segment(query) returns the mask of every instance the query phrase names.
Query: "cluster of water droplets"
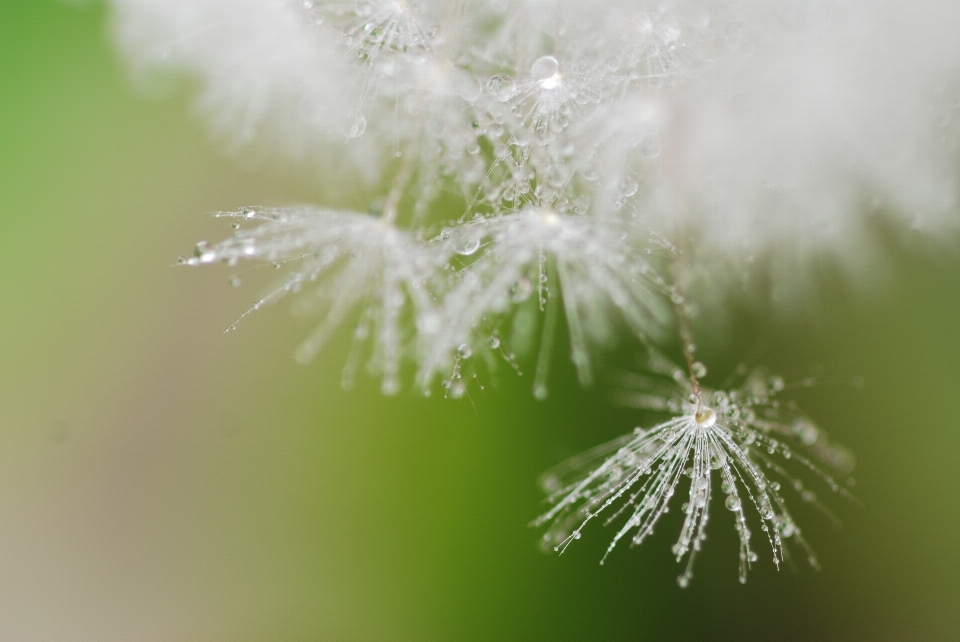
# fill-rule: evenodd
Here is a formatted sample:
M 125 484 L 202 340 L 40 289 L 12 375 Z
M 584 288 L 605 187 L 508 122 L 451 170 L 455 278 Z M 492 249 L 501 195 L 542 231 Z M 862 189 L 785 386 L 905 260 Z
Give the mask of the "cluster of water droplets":
M 846 489 L 853 481 L 838 482 L 834 475 L 846 476 L 852 467 L 852 458 L 845 449 L 829 442 L 822 432 L 791 404 L 782 405 L 774 396 L 786 387 L 782 378 L 766 376 L 761 370 L 750 374 L 742 386 L 726 391 L 692 392 L 672 377 L 679 368 L 664 368 L 658 373 L 671 376 L 657 380 L 668 396 L 659 398 L 646 391 L 648 408 L 677 413 L 673 417 L 648 429 L 638 428 L 632 433 L 558 465 L 544 476 L 541 483 L 553 507 L 534 523 L 549 526 L 543 540 L 545 547 L 562 551 L 581 535 L 588 522 L 603 517 L 605 524 L 620 524 L 607 550 L 604 560 L 624 537 L 637 546 L 650 536 L 678 491 L 687 491 L 681 509 L 685 519 L 672 551 L 683 567 L 677 583 L 685 588 L 693 577 L 694 561 L 706 538 L 711 503 L 719 500 L 732 515 L 739 542 L 739 580 L 745 583 L 749 569 L 759 558 L 753 543 L 753 529 L 759 525 L 760 537 L 768 545 L 777 568 L 790 557 L 789 542 L 794 542 L 815 569 L 818 561 L 787 506 L 786 490 L 836 520 L 798 476 L 809 473 L 833 492 L 852 499 Z M 719 486 L 722 500 L 713 496 Z

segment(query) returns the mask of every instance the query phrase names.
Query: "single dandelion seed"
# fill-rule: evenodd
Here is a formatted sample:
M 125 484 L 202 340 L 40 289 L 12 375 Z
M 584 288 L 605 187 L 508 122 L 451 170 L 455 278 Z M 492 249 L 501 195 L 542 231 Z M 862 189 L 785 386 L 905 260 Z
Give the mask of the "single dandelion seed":
M 222 260 L 232 264 L 240 260 L 263 260 L 278 269 L 286 267 L 288 272 L 281 282 L 251 306 L 241 319 L 266 304 L 301 291 L 297 308 L 300 313 L 322 313 L 323 321 L 296 349 L 296 360 L 306 363 L 314 358 L 337 328 L 359 310 L 361 319 L 354 332 L 354 347 L 345 369 L 345 385 L 350 385 L 360 343 L 370 338 L 373 343 L 369 366 L 383 377 L 382 391 L 387 394 L 398 393 L 400 362 L 405 357 L 416 359 L 419 341 L 424 341 L 439 330 L 438 314 L 429 286 L 448 255 L 436 247 L 426 246 L 385 220 L 360 213 L 301 208 L 261 210 L 252 217 L 263 221 L 260 226 L 236 231 L 234 236 L 216 245 L 198 244 L 194 258 L 185 261 L 193 266 Z M 251 218 L 248 210 L 220 216 Z M 239 278 L 230 282 L 239 286 Z
M 710 507 L 718 490 L 725 508 L 732 513 L 739 542 L 739 580 L 745 583 L 750 566 L 758 559 L 753 528 L 758 528 L 777 568 L 790 559 L 789 542 L 795 542 L 813 567 L 818 567 L 816 556 L 791 515 L 779 479 L 788 482 L 802 502 L 813 503 L 832 519 L 836 520 L 799 481 L 796 475 L 805 472 L 814 474 L 834 492 L 849 498 L 849 494 L 810 458 L 800 455 L 786 456 L 790 451 L 784 440 L 794 438 L 800 447 L 814 445 L 809 432 L 797 432 L 796 419 L 786 415 L 772 395 L 784 387 L 757 371 L 738 389 L 727 391 L 700 391 L 687 401 L 691 388 L 680 386 L 667 401 L 656 405 L 659 410 L 681 399 L 682 407 L 677 415 L 648 429 L 642 429 L 560 464 L 543 476 L 550 481 L 547 500 L 554 506 L 533 523 L 537 526 L 548 526 L 547 540 L 562 553 L 589 522 L 602 517 L 604 524 L 620 524 L 600 563 L 604 562 L 621 540 L 627 539 L 635 546 L 643 543 L 666 512 L 674 495 L 684 495 L 684 522 L 671 552 L 684 567 L 677 584 L 685 588 L 692 579 L 695 559 L 706 538 Z M 819 430 L 816 441 L 823 440 L 821 452 L 811 448 L 811 454 L 841 474 L 849 473 L 853 458 L 821 456 L 828 452 L 847 453 L 844 449 L 828 443 Z M 800 466 L 788 471 L 787 459 L 796 460 Z M 663 375 L 680 369 L 669 366 L 660 370 Z

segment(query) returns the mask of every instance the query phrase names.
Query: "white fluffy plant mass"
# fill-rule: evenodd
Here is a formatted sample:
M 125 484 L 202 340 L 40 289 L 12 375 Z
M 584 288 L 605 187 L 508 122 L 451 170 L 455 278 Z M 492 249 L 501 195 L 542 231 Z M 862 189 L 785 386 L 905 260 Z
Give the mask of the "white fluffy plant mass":
M 889 228 L 939 234 L 957 229 L 960 140 L 960 4 L 946 1 L 735 0 L 491 0 L 483 3 L 394 0 L 112 0 L 117 38 L 139 76 L 182 74 L 197 88 L 197 105 L 216 133 L 238 151 L 254 148 L 301 164 L 332 188 L 347 179 L 365 194 L 355 212 L 313 204 L 284 208 L 257 206 L 220 214 L 233 222 L 234 236 L 216 244 L 200 243 L 184 264 L 269 262 L 284 270 L 277 286 L 255 301 L 250 311 L 288 294 L 321 319 L 296 356 L 309 361 L 347 320 L 355 330 L 344 383 L 362 366 L 381 379 L 384 394 L 398 393 L 405 385 L 455 398 L 470 394 L 478 369 L 520 370 L 524 352 L 534 345 L 532 389 L 538 399 L 548 396 L 547 375 L 555 328 L 565 326 L 580 383 L 593 383 L 597 352 L 628 336 L 641 343 L 652 365 L 615 398 L 669 418 L 563 464 L 543 479 L 552 507 L 535 523 L 547 525 L 546 548 L 562 550 L 597 518 L 620 523 L 613 540 L 643 541 L 679 493 L 685 518 L 673 553 L 685 564 L 678 583 L 688 585 L 714 501 L 734 513 L 740 544 L 740 580 L 758 558 L 755 541 L 766 542 L 776 564 L 789 560 L 790 541 L 817 563 L 787 505 L 791 497 L 821 506 L 797 475 L 806 474 L 841 495 L 854 460 L 793 406 L 774 399 L 785 383 L 758 371 L 719 391 L 701 387 L 706 368 L 695 357 L 693 328 L 703 325 L 697 293 L 717 294 L 759 268 L 787 311 L 808 283 L 813 264 L 831 261 L 856 279 L 868 280 L 881 254 L 873 236 L 878 220 Z M 683 368 L 658 356 L 680 344 Z

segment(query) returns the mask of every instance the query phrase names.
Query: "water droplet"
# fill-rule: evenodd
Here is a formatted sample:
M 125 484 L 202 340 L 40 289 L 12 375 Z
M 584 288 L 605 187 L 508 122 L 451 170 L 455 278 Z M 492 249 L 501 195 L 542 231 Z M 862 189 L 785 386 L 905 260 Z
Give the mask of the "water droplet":
M 504 102 L 513 97 L 516 93 L 516 84 L 511 76 L 504 74 L 498 74 L 491 77 L 487 82 L 487 90 L 497 99 Z
M 498 123 L 494 122 L 487 126 L 484 131 L 485 135 L 490 139 L 497 139 L 504 135 L 504 129 L 502 125 Z
M 790 520 L 786 518 L 782 518 L 779 524 L 780 535 L 784 538 L 788 538 L 792 536 L 796 531 L 794 523 Z
M 623 464 L 629 468 L 631 468 L 635 465 L 637 461 L 637 457 L 634 452 L 627 448 L 621 448 L 618 452 L 617 457 Z
M 819 432 L 816 426 L 805 420 L 798 419 L 793 422 L 792 429 L 794 433 L 802 444 L 808 446 L 812 445 L 817 442 L 819 436 Z
M 481 236 L 477 230 L 471 229 L 458 228 L 451 231 L 449 237 L 449 242 L 451 249 L 458 254 L 466 256 L 472 255 L 479 249 L 481 242 Z
M 710 428 L 716 424 L 717 417 L 715 412 L 713 409 L 706 407 L 701 407 L 695 414 L 694 418 L 698 426 L 702 428 Z
M 801 492 L 801 498 L 804 502 L 813 503 L 816 499 L 816 495 L 813 491 L 807 490 Z
M 500 347 L 500 338 L 492 334 L 487 340 L 488 345 L 492 349 L 496 349 Z
M 554 475 L 547 475 L 541 479 L 540 485 L 543 491 L 551 494 L 561 489 L 561 485 L 560 480 Z
M 528 299 L 532 291 L 532 284 L 528 278 L 522 275 L 510 289 L 510 297 L 512 302 L 516 303 L 520 303 Z
M 535 385 L 533 390 L 533 394 L 535 398 L 542 401 L 546 399 L 548 395 L 548 390 L 546 386 L 542 384 Z
M 727 496 L 725 500 L 725 504 L 726 508 L 732 511 L 736 511 L 740 510 L 741 506 L 741 500 L 736 496 L 731 494 Z
M 633 177 L 627 176 L 619 181 L 617 188 L 618 191 L 622 197 L 630 197 L 637 193 L 638 189 L 638 183 Z
M 539 57 L 532 65 L 530 71 L 533 80 L 540 82 L 541 86 L 547 89 L 552 89 L 558 84 L 559 80 L 558 76 L 559 68 L 559 63 L 556 58 L 550 55 Z
M 458 379 L 451 384 L 449 391 L 450 396 L 455 399 L 461 398 L 465 393 L 465 385 L 462 381 Z
M 363 115 L 357 114 L 347 133 L 347 138 L 357 138 L 363 135 L 367 125 L 367 121 Z
M 659 143 L 656 139 L 649 137 L 645 137 L 639 141 L 639 150 L 641 155 L 646 158 L 651 160 L 656 158 L 659 156 L 661 149 Z
M 462 359 L 466 359 L 472 356 L 473 352 L 472 347 L 468 344 L 463 344 L 458 347 L 457 352 L 458 357 Z
M 573 203 L 573 213 L 580 215 L 585 214 L 589 209 L 589 197 L 584 195 L 577 198 Z
M 779 376 L 775 376 L 770 378 L 770 385 L 771 389 L 778 392 L 783 390 L 785 386 L 785 383 L 783 378 Z
M 677 577 L 677 583 L 679 587 L 684 589 L 688 587 L 690 579 L 687 575 L 681 575 Z
M 234 276 L 229 279 L 229 284 L 233 287 L 240 287 L 241 283 L 241 279 L 238 277 Z
M 567 178 L 562 169 L 556 165 L 551 165 L 545 170 L 544 179 L 547 184 L 556 189 L 562 188 L 566 182 Z

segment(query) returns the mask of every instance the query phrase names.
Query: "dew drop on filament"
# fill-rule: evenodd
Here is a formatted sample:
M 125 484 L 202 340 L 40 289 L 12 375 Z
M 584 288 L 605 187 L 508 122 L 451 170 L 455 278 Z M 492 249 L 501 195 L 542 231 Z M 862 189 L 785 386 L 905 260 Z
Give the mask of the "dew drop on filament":
M 539 58 L 532 64 L 530 73 L 534 80 L 542 81 L 551 77 L 559 70 L 559 64 L 556 58 L 550 54 Z
M 362 115 L 357 115 L 347 133 L 347 138 L 358 138 L 364 134 L 367 124 L 366 118 Z

